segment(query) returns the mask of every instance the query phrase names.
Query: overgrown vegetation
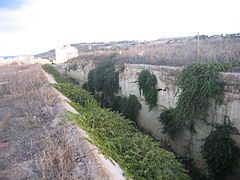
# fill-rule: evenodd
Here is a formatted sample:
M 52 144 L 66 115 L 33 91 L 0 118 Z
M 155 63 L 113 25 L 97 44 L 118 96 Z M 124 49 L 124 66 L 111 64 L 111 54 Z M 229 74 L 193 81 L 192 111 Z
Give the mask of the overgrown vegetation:
M 177 126 L 179 125 L 176 118 L 175 117 L 175 110 L 174 108 L 170 108 L 168 109 L 164 109 L 160 115 L 160 119 L 161 121 L 164 125 L 163 133 L 166 133 L 172 136 L 172 138 L 175 133 L 176 133 L 176 129 L 181 128 Z
M 75 122 L 80 126 L 87 131 L 91 139 L 91 141 L 99 147 L 104 155 L 113 159 L 119 164 L 124 171 L 126 177 L 134 179 L 174 179 L 183 180 L 190 179 L 186 171 L 183 166 L 175 157 L 172 153 L 167 151 L 162 148 L 158 141 L 156 141 L 151 137 L 140 132 L 131 121 L 122 117 L 120 113 L 109 111 L 109 109 L 102 109 L 97 103 L 87 92 L 70 84 L 55 84 L 54 87 L 66 96 L 72 101 L 71 105 L 81 114 L 78 115 L 69 113 L 69 119 Z M 118 100 L 117 107 L 122 107 L 122 114 L 132 119 L 136 118 L 137 110 L 142 107 L 138 102 L 136 97 L 131 94 L 129 98 L 125 98 L 118 96 L 113 96 Z
M 149 106 L 149 109 L 152 110 L 152 108 L 156 106 L 157 102 L 158 91 L 156 90 L 157 80 L 155 75 L 150 73 L 149 70 L 144 70 L 139 74 L 138 78 L 138 82 L 140 94 L 143 94 L 144 97 Z
M 207 113 L 209 107 L 210 101 L 220 104 L 223 100 L 224 86 L 223 82 L 219 76 L 220 71 L 229 70 L 233 65 L 229 63 L 204 63 L 194 63 L 188 66 L 184 67 L 179 76 L 177 82 L 180 92 L 179 98 L 176 107 L 164 110 L 160 115 L 160 120 L 164 125 L 164 133 L 169 133 L 173 138 L 177 131 L 185 127 L 189 128 L 191 132 L 195 132 L 194 125 L 194 121 L 197 119 L 206 119 Z M 216 128 L 216 130 L 212 131 L 206 139 L 201 151 L 204 159 L 205 158 L 208 169 L 210 179 L 222 179 L 237 165 L 239 154 L 239 150 L 230 136 L 230 131 L 231 127 L 227 125 L 221 125 Z
M 71 85 L 72 84 L 61 83 L 63 84 L 55 84 L 51 85 L 53 86 L 59 91 L 64 93 L 64 95 L 66 95 L 71 101 L 81 104 L 85 104 L 86 101 L 92 98 L 88 92 L 86 91 L 81 90 L 79 87 Z
M 43 66 L 42 64 L 42 67 L 47 73 L 52 74 L 54 78 L 57 81 L 55 82 L 62 83 L 70 83 L 77 84 L 76 80 L 73 80 L 75 79 L 69 77 L 63 76 L 59 73 L 53 65 L 48 64 L 44 64 Z
M 160 120 L 164 125 L 164 131 L 173 136 L 180 128 L 187 127 L 193 132 L 195 131 L 194 126 L 194 120 L 201 118 L 205 118 L 207 114 L 207 110 L 209 106 L 210 101 L 213 100 L 218 104 L 222 102 L 223 96 L 224 85 L 222 81 L 219 77 L 219 72 L 231 68 L 231 63 L 214 63 L 205 62 L 201 63 L 194 63 L 185 67 L 181 72 L 178 78 L 177 83 L 180 93 L 176 107 L 177 108 L 171 109 L 171 116 L 166 116 L 166 112 L 162 113 Z
M 235 144 L 235 142 L 231 139 L 230 135 L 230 131 L 232 127 L 228 125 L 221 125 L 216 128 L 216 129 L 212 131 L 206 139 L 201 151 L 203 157 L 206 161 L 207 166 L 208 168 L 209 176 L 213 179 L 225 179 L 226 174 L 232 171 L 237 167 L 240 153 L 239 149 Z
M 81 99 L 86 99 L 85 101 L 81 101 L 70 103 L 80 114 L 80 115 L 69 113 L 69 118 L 75 122 L 80 126 L 87 131 L 90 136 L 92 142 L 99 147 L 104 155 L 112 158 L 122 167 L 127 177 L 135 179 L 175 179 L 184 180 L 189 178 L 181 163 L 176 160 L 173 154 L 161 148 L 159 143 L 149 136 L 145 135 L 136 129 L 134 125 L 129 120 L 125 119 L 118 113 L 109 111 L 108 109 L 103 109 L 98 106 L 96 101 L 91 98 L 84 90 L 79 90 L 80 92 Z M 72 94 L 65 90 L 62 85 L 55 85 L 61 92 L 72 100 L 75 98 L 68 94 Z
M 91 70 L 88 75 L 87 89 L 91 92 L 99 97 L 97 98 L 103 107 L 110 108 L 114 106 L 115 94 L 116 93 L 118 92 L 119 88 L 119 74 L 115 69 L 114 65 L 114 61 L 108 60 L 107 60 L 100 63 L 98 64 L 95 69 Z
M 115 61 L 108 60 L 106 61 L 102 61 L 104 62 L 98 64 L 95 69 L 91 70 L 88 75 L 88 80 L 87 84 L 84 84 L 83 88 L 89 91 L 93 94 L 94 94 L 94 98 L 100 103 L 101 107 L 110 108 L 111 110 L 120 112 L 123 116 L 132 120 L 136 122 L 139 110 L 141 109 L 141 105 L 138 101 L 136 96 L 132 95 L 128 97 L 123 97 L 114 95 L 118 92 L 119 88 L 119 72 L 115 71 L 114 62 Z
M 189 40 L 182 38 L 178 38 L 174 39 L 169 39 L 169 41 L 165 43 L 154 43 L 152 44 L 148 42 L 139 44 L 138 43 L 130 47 L 121 49 L 121 54 L 119 54 L 113 59 L 123 63 L 142 64 L 162 65 L 173 66 L 184 66 L 191 63 L 205 61 L 212 62 L 216 61 L 221 62 L 239 62 L 240 56 L 239 50 L 240 48 L 240 38 L 235 38 L 231 39 L 227 38 L 222 39 L 218 38 L 216 39 L 212 39 L 200 40 L 198 45 L 197 41 L 193 39 Z M 100 49 L 94 49 L 90 51 L 81 51 L 79 57 L 73 59 L 76 62 L 83 59 L 87 61 L 92 60 L 100 62 L 107 58 L 114 52 L 119 52 L 119 50 L 110 49 L 106 50 Z
M 139 111 L 142 107 L 137 98 L 135 95 L 130 95 L 128 98 L 126 97 L 121 98 L 120 101 L 119 108 L 118 108 L 120 113 L 125 117 L 134 121 L 135 123 L 137 120 Z
M 116 72 L 114 66 L 114 62 L 109 60 L 99 64 L 95 69 L 89 72 L 88 78 L 88 82 L 83 84 L 82 88 L 94 94 L 94 98 L 100 103 L 101 107 L 108 108 L 114 111 L 120 112 L 124 117 L 130 119 L 135 122 L 136 122 L 141 106 L 136 96 L 132 95 L 128 97 L 115 96 L 115 94 L 119 88 L 119 81 L 118 72 Z M 50 65 L 43 65 L 44 70 L 53 75 L 56 81 L 61 84 L 53 85 L 55 88 L 66 93 L 72 101 L 81 103 L 86 101 L 80 97 L 85 97 L 90 95 L 88 93 L 83 94 L 79 87 L 70 85 L 71 83 L 75 85 L 75 81 L 72 80 L 72 78 L 64 77 L 58 72 L 54 66 Z M 105 84 L 108 88 L 104 87 Z
M 93 69 L 90 73 L 89 71 L 88 81 L 88 85 L 89 89 L 95 91 L 102 92 L 106 98 L 111 98 L 114 94 L 114 93 L 118 92 L 119 88 L 119 73 L 115 71 L 114 64 L 114 62 L 110 60 L 106 61 L 102 61 L 104 62 L 98 64 L 95 69 Z

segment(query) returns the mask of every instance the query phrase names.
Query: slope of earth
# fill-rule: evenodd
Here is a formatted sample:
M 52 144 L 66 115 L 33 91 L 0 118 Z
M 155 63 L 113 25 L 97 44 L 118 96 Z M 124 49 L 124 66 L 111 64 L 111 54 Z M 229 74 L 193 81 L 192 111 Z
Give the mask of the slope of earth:
M 84 133 L 72 125 L 63 122 L 65 106 L 59 94 L 55 90 L 48 86 L 48 81 L 40 66 L 36 65 L 4 65 L 0 67 L 0 180 L 27 179 L 111 179 L 111 177 L 98 160 L 95 151 L 95 147 L 89 145 L 84 137 Z M 77 133 L 81 136 L 76 136 Z

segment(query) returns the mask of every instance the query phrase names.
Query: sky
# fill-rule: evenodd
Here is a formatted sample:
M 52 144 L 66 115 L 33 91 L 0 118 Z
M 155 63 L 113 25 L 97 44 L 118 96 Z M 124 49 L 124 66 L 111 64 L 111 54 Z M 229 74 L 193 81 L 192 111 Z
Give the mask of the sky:
M 123 40 L 151 40 L 169 37 L 193 36 L 198 33 L 208 35 L 219 34 L 236 33 L 240 32 L 240 15 L 239 10 L 240 4 L 240 0 L 0 0 L 0 56 L 27 55 L 41 53 L 65 44 L 84 42 L 103 42 Z

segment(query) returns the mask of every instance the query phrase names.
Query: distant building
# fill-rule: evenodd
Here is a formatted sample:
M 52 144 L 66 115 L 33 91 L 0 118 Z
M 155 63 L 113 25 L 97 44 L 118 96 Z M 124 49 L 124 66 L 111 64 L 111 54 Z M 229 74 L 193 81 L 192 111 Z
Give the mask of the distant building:
M 63 63 L 70 59 L 78 56 L 78 50 L 74 47 L 70 45 L 65 45 L 60 47 L 55 49 L 56 56 L 56 60 L 52 62 L 57 63 Z

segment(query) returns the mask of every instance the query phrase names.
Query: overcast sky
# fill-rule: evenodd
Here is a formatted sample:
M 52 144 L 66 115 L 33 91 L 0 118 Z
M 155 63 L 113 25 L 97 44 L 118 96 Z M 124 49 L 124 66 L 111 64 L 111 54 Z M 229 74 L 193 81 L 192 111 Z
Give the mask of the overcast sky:
M 197 33 L 210 35 L 217 34 L 235 33 L 240 32 L 240 0 L 0 0 L 0 56 L 28 54 L 33 54 L 43 52 L 54 48 L 60 45 L 71 43 L 100 41 L 135 40 L 151 40 L 165 37 L 188 36 L 196 35 Z

